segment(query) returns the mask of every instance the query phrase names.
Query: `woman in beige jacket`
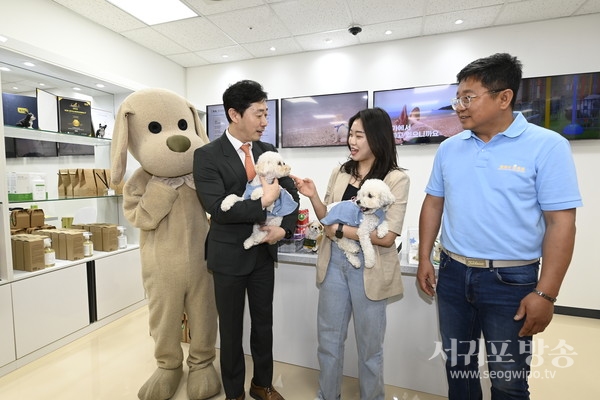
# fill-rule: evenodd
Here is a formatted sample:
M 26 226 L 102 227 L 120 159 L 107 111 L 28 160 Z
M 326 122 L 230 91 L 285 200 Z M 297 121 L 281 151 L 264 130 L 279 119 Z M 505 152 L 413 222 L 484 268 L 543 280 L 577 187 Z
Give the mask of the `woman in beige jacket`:
M 340 167 L 336 167 L 331 174 L 324 200 L 320 199 L 313 181 L 308 178 L 293 177 L 299 192 L 309 198 L 317 217 L 321 220 L 327 213 L 327 204 L 353 198 L 366 179 L 382 179 L 390 187 L 396 201 L 385 213 L 390 232 L 382 238 L 378 238 L 375 232 L 370 235 L 376 251 L 376 265 L 372 268 L 356 268 L 350 264 L 343 252 L 331 238 L 336 236 L 358 240 L 357 228 L 338 224 L 324 226 L 325 237 L 319 250 L 317 265 L 317 281 L 319 288 L 318 321 L 318 356 L 320 367 L 318 399 L 335 400 L 340 398 L 343 366 L 344 346 L 350 318 L 353 317 L 358 351 L 360 399 L 384 399 L 383 364 L 383 342 L 385 333 L 387 299 L 402 293 L 403 289 L 395 240 L 401 233 L 407 202 L 409 187 L 409 177 L 397 164 L 397 154 L 390 117 L 383 109 L 375 108 L 360 111 L 350 119 L 347 143 L 350 153 L 349 159 Z

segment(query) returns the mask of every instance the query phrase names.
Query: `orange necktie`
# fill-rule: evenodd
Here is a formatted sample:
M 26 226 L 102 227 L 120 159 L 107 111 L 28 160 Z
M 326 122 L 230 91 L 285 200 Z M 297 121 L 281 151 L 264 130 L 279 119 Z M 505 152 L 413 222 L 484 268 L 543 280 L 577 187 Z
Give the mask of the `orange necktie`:
M 250 145 L 251 144 L 247 143 L 241 146 L 242 151 L 245 153 L 245 158 L 244 163 L 248 181 L 252 181 L 256 175 L 256 174 L 252 158 L 250 151 Z

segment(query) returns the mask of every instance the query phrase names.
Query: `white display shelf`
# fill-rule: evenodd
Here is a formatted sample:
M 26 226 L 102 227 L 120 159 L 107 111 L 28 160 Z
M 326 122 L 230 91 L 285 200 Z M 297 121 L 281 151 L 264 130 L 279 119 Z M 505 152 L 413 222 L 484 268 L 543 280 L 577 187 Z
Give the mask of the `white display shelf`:
M 13 270 L 13 281 L 17 281 L 53 272 L 61 269 L 68 268 L 75 265 L 115 255 L 139 248 L 139 245 L 135 244 L 136 245 L 128 245 L 126 248 L 108 252 L 94 250 L 94 254 L 92 256 L 77 260 L 72 261 L 66 260 L 61 260 L 57 259 L 54 266 L 42 269 L 43 270 L 33 271 Z
M 27 128 L 14 127 L 5 125 L 4 128 L 4 137 L 23 139 L 46 141 L 75 144 L 98 146 L 109 146 L 111 143 L 111 139 L 101 138 L 56 132 Z

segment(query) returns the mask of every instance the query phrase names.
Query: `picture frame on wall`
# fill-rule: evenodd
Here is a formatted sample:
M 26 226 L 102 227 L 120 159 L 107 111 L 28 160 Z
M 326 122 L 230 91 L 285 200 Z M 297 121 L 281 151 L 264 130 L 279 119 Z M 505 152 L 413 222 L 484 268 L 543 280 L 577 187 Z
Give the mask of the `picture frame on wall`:
M 363 91 L 284 98 L 281 99 L 281 140 L 282 148 L 307 147 L 347 146 L 348 119 L 359 111 L 368 107 L 368 91 Z
M 451 99 L 456 97 L 457 83 L 418 87 L 373 91 L 373 106 L 382 108 L 390 115 L 397 145 L 411 145 L 416 144 L 439 143 L 448 138 L 455 135 L 463 130 L 459 120 L 451 106 Z
M 522 79 L 514 110 L 519 111 L 526 117 L 528 121 L 535 124 L 557 132 L 569 140 L 600 139 L 600 72 L 595 72 L 541 77 L 534 77 Z
M 206 105 L 206 130 L 210 141 L 214 140 L 222 135 L 228 127 L 228 123 L 223 104 Z M 279 123 L 279 109 L 277 99 L 267 99 L 268 115 L 268 124 L 260 140 L 263 142 L 269 143 L 277 148 L 279 144 L 279 131 L 278 127 Z

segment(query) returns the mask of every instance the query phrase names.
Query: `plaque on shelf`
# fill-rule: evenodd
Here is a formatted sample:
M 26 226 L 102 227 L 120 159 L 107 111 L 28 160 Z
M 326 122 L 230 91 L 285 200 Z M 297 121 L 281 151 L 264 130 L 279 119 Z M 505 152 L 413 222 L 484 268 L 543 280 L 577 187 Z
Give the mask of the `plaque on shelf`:
M 38 122 L 37 101 L 35 97 L 26 96 L 17 94 L 2 93 L 3 112 L 4 124 L 6 125 L 37 129 L 38 127 Z
M 94 136 L 92 129 L 91 114 L 91 102 L 87 101 L 61 97 L 58 97 L 58 106 L 59 132 L 68 133 L 86 136 Z

